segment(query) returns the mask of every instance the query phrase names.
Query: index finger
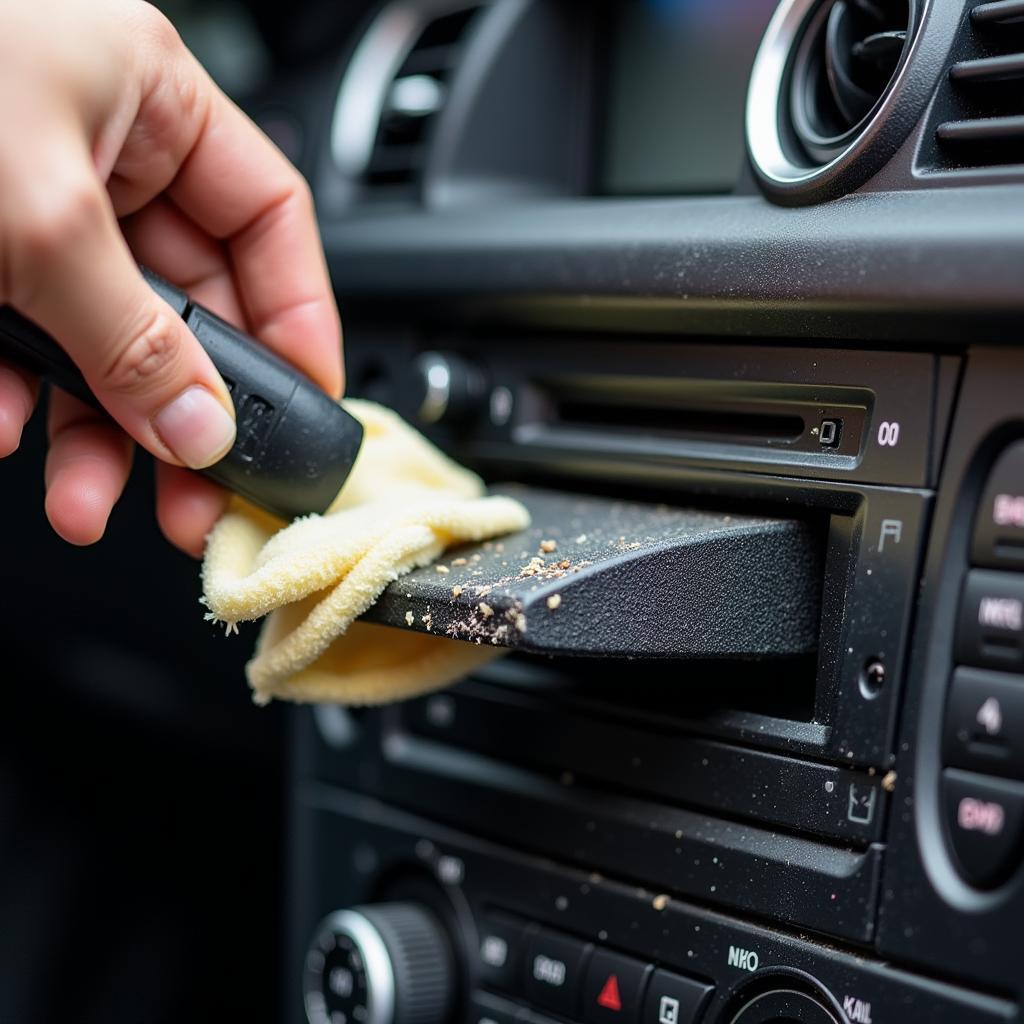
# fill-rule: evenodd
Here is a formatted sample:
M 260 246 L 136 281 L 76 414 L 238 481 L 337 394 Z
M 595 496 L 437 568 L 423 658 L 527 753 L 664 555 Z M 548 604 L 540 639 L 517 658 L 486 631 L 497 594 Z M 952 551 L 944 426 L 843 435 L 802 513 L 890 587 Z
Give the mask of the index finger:
M 342 392 L 341 327 L 318 232 L 311 193 L 305 180 L 268 139 L 222 92 L 215 89 L 208 114 L 192 149 L 168 189 L 171 199 L 189 218 L 228 247 L 249 326 L 255 336 L 309 374 L 329 393 L 337 398 Z

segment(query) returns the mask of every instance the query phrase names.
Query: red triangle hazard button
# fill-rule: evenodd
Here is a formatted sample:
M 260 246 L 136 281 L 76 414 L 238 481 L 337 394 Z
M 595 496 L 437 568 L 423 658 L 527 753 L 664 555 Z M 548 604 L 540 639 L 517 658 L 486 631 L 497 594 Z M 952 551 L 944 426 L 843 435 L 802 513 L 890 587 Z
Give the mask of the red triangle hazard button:
M 596 1000 L 599 1005 L 607 1009 L 617 1012 L 621 1011 L 622 1004 L 617 976 L 614 974 L 610 974 L 604 984 Z

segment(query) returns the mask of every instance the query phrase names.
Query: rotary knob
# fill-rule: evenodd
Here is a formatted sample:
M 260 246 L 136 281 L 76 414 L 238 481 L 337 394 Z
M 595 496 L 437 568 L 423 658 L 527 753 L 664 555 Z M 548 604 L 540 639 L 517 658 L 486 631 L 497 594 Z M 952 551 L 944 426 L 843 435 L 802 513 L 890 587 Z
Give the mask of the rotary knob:
M 413 378 L 409 390 L 416 420 L 425 425 L 462 421 L 485 407 L 487 390 L 485 376 L 481 369 L 457 353 L 436 351 L 428 351 L 419 355 L 413 365 Z
M 443 1024 L 449 1014 L 455 993 L 455 975 L 451 944 L 443 925 L 431 911 L 416 903 L 395 902 L 353 907 L 333 913 L 320 922 L 307 954 L 304 983 L 305 1010 L 309 1024 Z

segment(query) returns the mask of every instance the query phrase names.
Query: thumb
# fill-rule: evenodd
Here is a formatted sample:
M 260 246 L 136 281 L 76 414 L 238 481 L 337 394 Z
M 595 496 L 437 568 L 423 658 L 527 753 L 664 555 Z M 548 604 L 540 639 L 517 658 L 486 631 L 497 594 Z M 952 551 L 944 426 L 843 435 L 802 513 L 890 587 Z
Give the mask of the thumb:
M 94 175 L 84 173 L 79 183 L 52 195 L 43 209 L 28 210 L 12 232 L 11 251 L 17 261 L 11 287 L 11 304 L 54 336 L 80 368 L 98 400 L 127 432 L 159 459 L 199 469 L 216 462 L 233 445 L 235 434 L 234 408 L 226 388 L 208 356 L 180 318 L 144 281 L 124 240 L 106 192 Z

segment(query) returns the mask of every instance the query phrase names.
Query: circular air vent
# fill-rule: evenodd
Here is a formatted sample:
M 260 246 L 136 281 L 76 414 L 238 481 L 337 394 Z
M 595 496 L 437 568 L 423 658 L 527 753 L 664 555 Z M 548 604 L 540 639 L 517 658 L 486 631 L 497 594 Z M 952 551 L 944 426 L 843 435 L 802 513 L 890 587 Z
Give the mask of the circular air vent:
M 769 192 L 784 201 L 806 201 L 839 194 L 859 184 L 893 153 L 908 125 L 907 119 L 890 117 L 898 99 L 899 84 L 910 59 L 923 0 L 782 0 L 764 36 L 751 76 L 747 108 L 748 146 L 754 167 Z

